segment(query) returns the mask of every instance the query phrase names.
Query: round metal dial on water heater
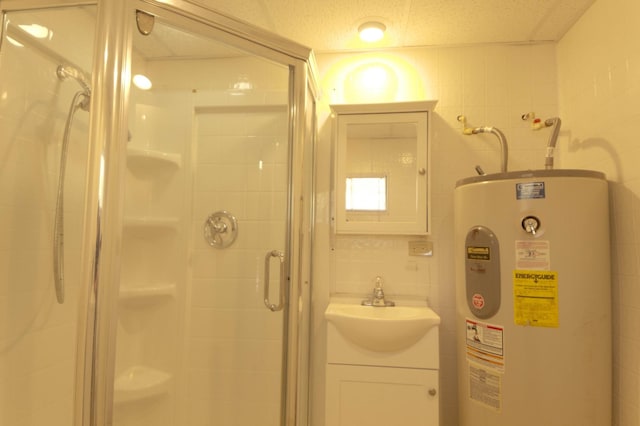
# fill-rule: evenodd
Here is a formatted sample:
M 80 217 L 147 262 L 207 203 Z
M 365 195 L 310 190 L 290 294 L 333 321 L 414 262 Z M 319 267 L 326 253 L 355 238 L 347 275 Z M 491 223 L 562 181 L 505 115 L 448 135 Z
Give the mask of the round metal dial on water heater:
M 537 217 L 533 216 L 527 216 L 522 220 L 521 224 L 523 229 L 528 233 L 535 235 L 540 226 L 540 221 Z

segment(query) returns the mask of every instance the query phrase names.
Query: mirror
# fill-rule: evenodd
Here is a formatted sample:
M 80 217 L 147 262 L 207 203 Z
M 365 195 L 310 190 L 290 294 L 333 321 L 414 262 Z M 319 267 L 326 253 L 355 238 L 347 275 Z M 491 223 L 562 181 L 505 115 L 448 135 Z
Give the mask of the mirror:
M 336 232 L 359 234 L 401 234 L 424 235 L 429 233 L 428 202 L 429 167 L 428 162 L 428 121 L 435 102 L 412 102 L 406 103 L 354 105 L 333 105 L 336 133 L 335 183 L 334 187 L 335 201 L 334 219 Z
M 387 197 L 386 188 L 386 176 L 356 177 L 346 176 L 346 183 L 345 206 L 347 211 L 377 211 L 382 212 L 386 211 L 387 207 L 386 201 Z

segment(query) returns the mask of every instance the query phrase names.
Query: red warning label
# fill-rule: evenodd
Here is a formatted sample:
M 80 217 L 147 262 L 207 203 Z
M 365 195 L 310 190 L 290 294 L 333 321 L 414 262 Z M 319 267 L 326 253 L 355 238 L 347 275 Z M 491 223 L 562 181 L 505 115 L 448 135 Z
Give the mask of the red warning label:
M 483 309 L 485 305 L 485 301 L 484 297 L 480 294 L 475 293 L 472 297 L 472 302 L 473 306 L 477 309 Z

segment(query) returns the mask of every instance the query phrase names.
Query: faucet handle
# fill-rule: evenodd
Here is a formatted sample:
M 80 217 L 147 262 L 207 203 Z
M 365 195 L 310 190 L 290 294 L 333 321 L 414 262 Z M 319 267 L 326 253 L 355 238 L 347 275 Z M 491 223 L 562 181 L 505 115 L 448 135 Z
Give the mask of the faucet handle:
M 382 289 L 382 281 L 383 281 L 381 276 L 376 276 L 375 281 L 375 289 Z
M 371 298 L 362 301 L 362 305 L 369 306 L 381 307 L 390 306 L 395 306 L 394 302 L 385 300 L 385 295 L 382 286 L 382 282 L 383 280 L 381 276 L 376 276 L 375 280 L 375 284 Z
M 384 292 L 382 286 L 382 278 L 378 275 L 375 280 L 375 286 L 373 290 L 373 295 L 374 299 L 384 299 Z

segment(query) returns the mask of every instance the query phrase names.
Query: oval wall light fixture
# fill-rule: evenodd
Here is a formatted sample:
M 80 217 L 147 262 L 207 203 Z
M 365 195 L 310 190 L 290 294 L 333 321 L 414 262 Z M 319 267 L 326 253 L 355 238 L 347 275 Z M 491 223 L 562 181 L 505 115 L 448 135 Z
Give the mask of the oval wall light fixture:
M 358 30 L 359 34 L 361 40 L 369 43 L 378 41 L 383 38 L 386 27 L 383 23 L 376 21 L 368 21 L 359 26 Z

